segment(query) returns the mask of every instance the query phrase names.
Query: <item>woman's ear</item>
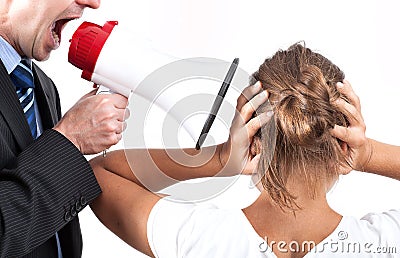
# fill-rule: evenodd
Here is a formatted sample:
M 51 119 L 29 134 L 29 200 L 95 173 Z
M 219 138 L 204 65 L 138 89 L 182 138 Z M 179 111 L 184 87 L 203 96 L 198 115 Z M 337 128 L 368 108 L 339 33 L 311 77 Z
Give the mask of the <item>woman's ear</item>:
M 261 153 L 262 146 L 260 137 L 254 136 L 252 142 L 250 146 L 250 152 L 253 157 L 256 156 L 256 155 Z
M 343 154 L 346 156 L 347 156 L 348 152 L 348 146 L 346 142 L 340 141 L 339 143 Z

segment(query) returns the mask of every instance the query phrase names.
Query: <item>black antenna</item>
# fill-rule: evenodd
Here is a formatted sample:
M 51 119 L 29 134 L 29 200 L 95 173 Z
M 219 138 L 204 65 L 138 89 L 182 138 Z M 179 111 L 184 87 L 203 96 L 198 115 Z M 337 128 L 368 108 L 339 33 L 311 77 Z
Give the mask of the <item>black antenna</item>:
M 208 117 L 204 125 L 198 140 L 196 144 L 196 149 L 199 150 L 204 142 L 209 131 L 213 123 L 225 96 L 230 85 L 239 63 L 239 58 L 235 58 L 232 63 L 224 80 L 216 98 L 214 102 Z

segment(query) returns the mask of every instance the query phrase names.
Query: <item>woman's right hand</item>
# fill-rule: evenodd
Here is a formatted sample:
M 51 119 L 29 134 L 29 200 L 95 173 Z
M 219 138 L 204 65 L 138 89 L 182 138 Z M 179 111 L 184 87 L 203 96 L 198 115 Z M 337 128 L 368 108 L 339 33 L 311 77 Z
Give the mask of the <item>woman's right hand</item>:
M 235 116 L 231 124 L 229 139 L 221 146 L 219 154 L 219 160 L 224 170 L 229 172 L 225 174 L 235 173 L 252 174 L 257 166 L 259 158 L 259 155 L 255 156 L 252 155 L 250 149 L 250 145 L 256 132 L 270 120 L 273 115 L 272 111 L 258 114 L 257 117 L 253 117 L 253 113 L 265 102 L 268 101 L 268 93 L 266 90 L 262 90 L 262 86 L 260 82 L 257 82 L 256 84 L 246 87 L 238 98 L 237 103 Z
M 353 170 L 364 171 L 372 155 L 372 146 L 365 134 L 366 128 L 361 112 L 360 99 L 354 92 L 350 84 L 346 79 L 342 83 L 338 82 L 337 87 L 339 92 L 346 96 L 349 101 L 349 103 L 342 99 L 336 100 L 333 104 L 338 107 L 340 111 L 344 113 L 347 117 L 350 125 L 347 127 L 337 125 L 331 130 L 331 134 L 343 142 L 342 148 L 346 151 L 347 160 L 348 164 L 343 166 L 341 170 L 341 174 L 346 174 Z

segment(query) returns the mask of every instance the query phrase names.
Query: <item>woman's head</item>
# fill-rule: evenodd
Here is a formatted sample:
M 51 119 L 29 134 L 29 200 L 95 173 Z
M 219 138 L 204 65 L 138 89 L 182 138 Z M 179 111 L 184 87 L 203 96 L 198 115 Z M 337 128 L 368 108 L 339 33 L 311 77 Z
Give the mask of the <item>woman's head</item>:
M 306 48 L 303 44 L 298 43 L 285 50 L 280 50 L 273 56 L 265 61 L 253 75 L 253 79 L 261 82 L 263 86 L 270 94 L 270 105 L 263 105 L 258 112 L 263 112 L 272 107 L 275 119 L 261 129 L 261 133 L 254 139 L 261 142 L 261 157 L 258 169 L 263 187 L 280 207 L 292 210 L 298 208 L 295 201 L 296 197 L 286 187 L 288 180 L 297 180 L 307 186 L 310 197 L 314 197 L 317 188 L 327 186 L 337 179 L 340 164 L 345 162 L 338 140 L 330 135 L 330 130 L 336 125 L 347 125 L 347 118 L 331 103 L 338 98 L 345 98 L 336 90 L 336 83 L 344 80 L 344 74 L 339 68 L 326 58 Z M 276 133 L 276 142 L 274 146 L 269 136 Z

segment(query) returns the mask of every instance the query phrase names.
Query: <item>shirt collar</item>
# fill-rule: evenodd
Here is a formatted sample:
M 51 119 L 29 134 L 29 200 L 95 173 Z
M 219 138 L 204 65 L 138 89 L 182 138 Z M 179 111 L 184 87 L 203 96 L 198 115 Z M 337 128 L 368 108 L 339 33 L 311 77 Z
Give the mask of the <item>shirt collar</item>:
M 13 47 L 5 40 L 0 36 L 0 58 L 2 61 L 9 75 L 11 73 L 20 62 L 22 59 L 21 57 Z M 27 60 L 29 65 L 33 65 L 30 63 L 32 63 L 30 59 L 25 59 Z

